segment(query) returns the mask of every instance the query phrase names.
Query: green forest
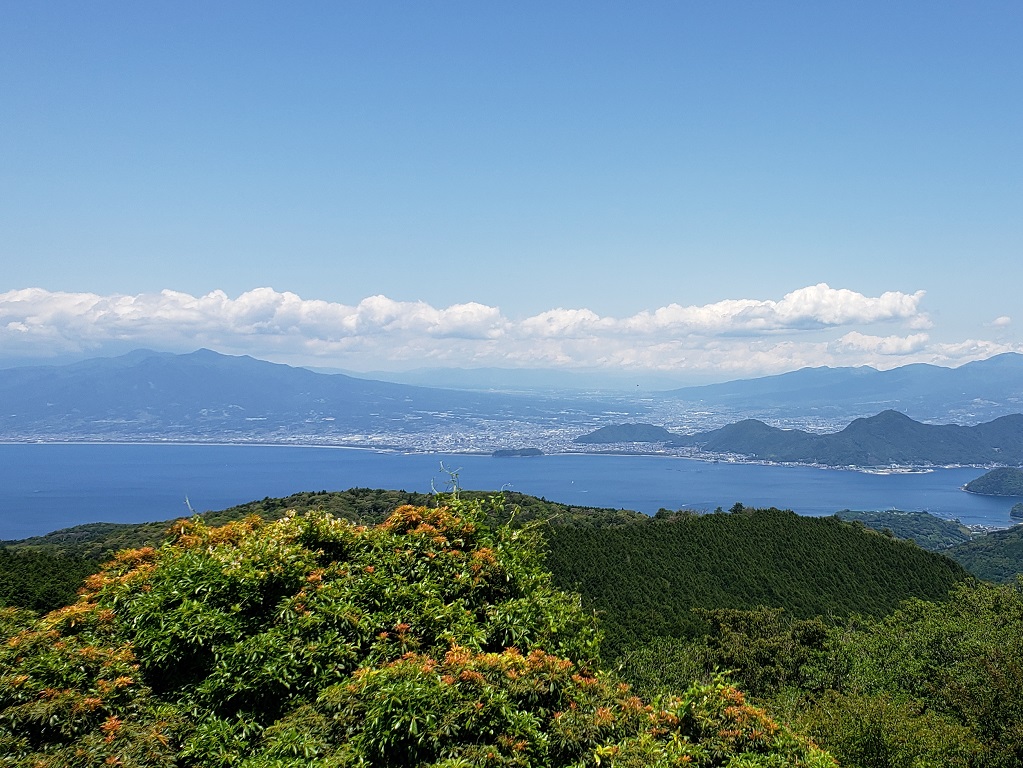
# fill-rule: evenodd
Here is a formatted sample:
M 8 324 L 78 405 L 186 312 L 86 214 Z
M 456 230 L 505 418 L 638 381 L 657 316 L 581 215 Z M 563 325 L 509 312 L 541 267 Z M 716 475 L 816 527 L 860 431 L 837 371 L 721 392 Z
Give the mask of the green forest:
M 997 541 L 969 567 L 896 534 L 887 522 L 800 517 L 789 511 L 736 506 L 710 514 L 664 510 L 652 517 L 622 510 L 574 507 L 529 496 L 458 491 L 433 495 L 356 488 L 343 492 L 311 492 L 164 523 L 81 526 L 0 547 L 0 634 L 0 762 L 16 766 L 521 766 L 995 766 L 1023 765 L 1023 600 L 1007 549 Z M 998 585 L 974 574 L 997 563 Z M 940 540 L 931 548 L 949 551 L 988 539 L 950 545 Z M 932 531 L 928 520 L 915 520 L 912 529 Z

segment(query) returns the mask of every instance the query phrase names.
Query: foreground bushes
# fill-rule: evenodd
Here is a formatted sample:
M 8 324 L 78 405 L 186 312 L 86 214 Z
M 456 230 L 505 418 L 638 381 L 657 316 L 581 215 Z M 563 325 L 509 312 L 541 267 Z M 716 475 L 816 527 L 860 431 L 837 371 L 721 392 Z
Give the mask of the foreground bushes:
M 745 703 L 739 691 L 718 682 L 690 686 L 681 694 L 647 704 L 612 677 L 595 668 L 597 632 L 575 598 L 553 589 L 538 547 L 528 531 L 487 530 L 480 507 L 456 500 L 441 509 L 403 506 L 377 527 L 363 527 L 316 512 L 267 524 L 255 517 L 214 529 L 192 520 L 175 523 L 172 541 L 162 547 L 124 551 L 88 581 L 77 603 L 39 618 L 12 609 L 0 614 L 0 633 L 9 638 L 0 651 L 0 756 L 6 764 L 29 766 L 307 766 L 480 765 L 563 766 L 588 765 L 829 766 L 831 759 Z
M 662 638 L 631 650 L 622 662 L 620 672 L 641 696 L 677 688 L 694 679 L 710 679 L 721 669 L 754 700 L 816 741 L 848 768 L 1017 768 L 1023 764 L 1023 586 L 974 584 L 957 587 L 943 603 L 909 600 L 896 612 L 879 620 L 857 619 L 832 626 L 820 619 L 798 620 L 777 609 L 705 611 L 709 633 L 697 640 Z

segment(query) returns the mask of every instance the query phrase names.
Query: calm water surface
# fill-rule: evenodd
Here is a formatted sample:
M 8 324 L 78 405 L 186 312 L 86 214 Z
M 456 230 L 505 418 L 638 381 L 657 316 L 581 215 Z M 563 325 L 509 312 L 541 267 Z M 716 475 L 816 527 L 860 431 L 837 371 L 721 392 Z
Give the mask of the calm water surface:
M 738 500 L 747 505 L 784 507 L 805 515 L 828 515 L 842 509 L 886 509 L 923 510 L 970 524 L 1010 526 L 1008 511 L 1017 499 L 982 497 L 959 490 L 964 483 L 984 473 L 978 468 L 941 469 L 922 474 L 872 475 L 853 471 L 706 462 L 658 456 L 558 455 L 529 458 L 495 459 L 488 456 L 422 454 L 408 455 L 346 449 L 269 446 L 0 444 L 0 539 L 17 539 L 87 522 L 135 522 L 170 519 L 187 513 L 186 496 L 195 510 L 219 509 L 268 496 L 285 496 L 299 491 L 342 490 L 355 486 L 429 492 L 433 486 L 443 491 L 448 477 L 440 471 L 440 464 L 459 472 L 460 485 L 467 489 L 509 489 L 571 504 L 633 509 L 652 514 L 661 508 L 727 509 Z

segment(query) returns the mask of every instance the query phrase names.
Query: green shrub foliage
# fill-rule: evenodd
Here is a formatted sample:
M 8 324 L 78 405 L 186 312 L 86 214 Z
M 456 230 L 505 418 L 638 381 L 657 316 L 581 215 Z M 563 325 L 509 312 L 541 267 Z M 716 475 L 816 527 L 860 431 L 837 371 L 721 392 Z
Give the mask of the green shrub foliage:
M 839 691 L 817 701 L 803 714 L 809 730 L 844 754 L 843 764 L 882 765 L 862 759 L 865 753 L 880 753 L 884 747 L 893 755 L 912 755 L 918 762 L 893 760 L 883 765 L 967 765 L 988 768 L 1008 768 L 1023 764 L 1023 594 L 1017 586 L 968 585 L 957 588 L 946 603 L 939 604 L 918 600 L 907 601 L 899 611 L 883 619 L 836 636 L 834 666 L 845 669 Z
M 40 618 L 13 607 L 0 612 L 0 632 L 9 639 L 0 647 L 0 758 L 4 765 L 67 768 L 176 766 L 263 768 L 424 765 L 443 766 L 831 766 L 831 758 L 778 725 L 720 680 L 696 684 L 649 704 L 595 665 L 598 633 L 577 599 L 556 589 L 545 571 L 542 546 L 530 529 L 488 528 L 481 504 L 457 499 L 442 508 L 402 506 L 377 526 L 364 526 L 320 512 L 291 514 L 269 524 L 254 516 L 216 528 L 197 520 L 175 522 L 172 540 L 161 546 L 122 551 L 87 581 L 77 602 Z
M 1023 764 L 1023 595 L 1018 585 L 962 584 L 954 589 L 945 602 L 907 601 L 894 613 L 881 619 L 856 618 L 831 627 L 821 619 L 799 620 L 773 609 L 707 611 L 708 633 L 698 640 L 660 638 L 632 649 L 623 657 L 621 673 L 641 696 L 684 687 L 690 679 L 707 679 L 714 669 L 727 670 L 727 678 L 779 719 L 794 725 L 836 757 L 844 768 L 921 768 L 928 766 L 971 768 L 1014 768 Z

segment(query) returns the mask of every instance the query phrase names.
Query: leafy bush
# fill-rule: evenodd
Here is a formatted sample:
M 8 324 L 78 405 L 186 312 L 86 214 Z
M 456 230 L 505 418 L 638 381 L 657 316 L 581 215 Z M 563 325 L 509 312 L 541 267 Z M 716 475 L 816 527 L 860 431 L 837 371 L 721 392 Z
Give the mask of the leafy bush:
M 482 505 L 455 499 L 446 508 L 401 507 L 378 526 L 366 527 L 320 512 L 286 516 L 269 525 L 255 516 L 214 529 L 198 520 L 176 522 L 169 544 L 123 551 L 87 581 L 77 603 L 39 618 L 13 608 L 0 613 L 0 631 L 9 639 L 0 650 L 0 760 L 14 766 L 236 766 L 254 768 L 426 765 L 442 766 L 725 765 L 733 766 L 832 765 L 830 757 L 785 731 L 723 682 L 693 684 L 680 694 L 646 704 L 615 678 L 595 668 L 598 636 L 577 598 L 556 590 L 544 569 L 541 543 L 530 529 L 487 528 Z
M 922 768 L 927 765 L 970 768 L 1007 768 L 1023 765 L 1023 593 L 1019 586 L 968 584 L 957 587 L 944 603 L 910 600 L 892 615 L 876 620 L 858 618 L 830 627 L 819 619 L 796 621 L 775 610 L 709 611 L 709 633 L 698 641 L 664 640 L 637 648 L 625 657 L 622 671 L 640 693 L 678 686 L 683 674 L 705 680 L 708 670 L 718 667 L 772 713 L 811 736 L 848 768 Z
M 844 695 L 819 705 L 806 718 L 816 736 L 842 750 L 852 730 L 869 723 L 875 731 L 895 732 L 881 726 L 890 720 L 901 719 L 905 743 L 898 747 L 905 753 L 913 749 L 930 756 L 931 764 L 954 765 L 950 752 L 968 755 L 961 763 L 988 768 L 1006 768 L 1023 764 L 1023 594 L 1017 586 L 976 585 L 956 588 L 947 603 L 938 604 L 917 600 L 907 601 L 897 613 L 837 638 L 836 665 L 848 669 L 842 686 Z M 908 760 L 891 765 L 918 765 Z

